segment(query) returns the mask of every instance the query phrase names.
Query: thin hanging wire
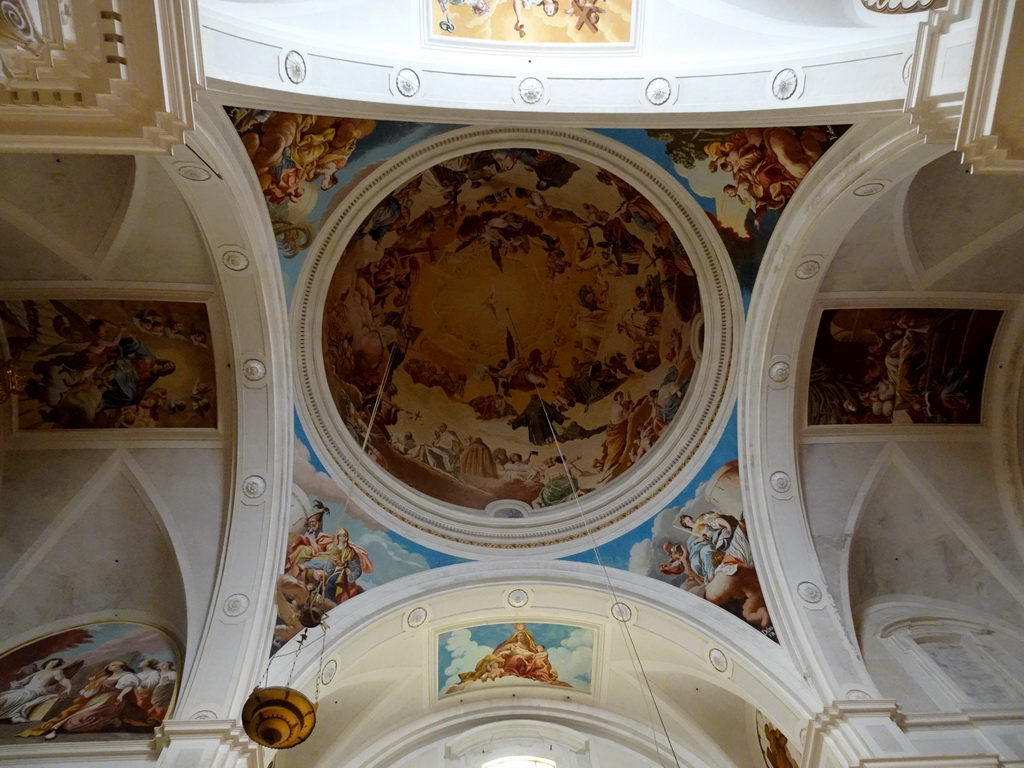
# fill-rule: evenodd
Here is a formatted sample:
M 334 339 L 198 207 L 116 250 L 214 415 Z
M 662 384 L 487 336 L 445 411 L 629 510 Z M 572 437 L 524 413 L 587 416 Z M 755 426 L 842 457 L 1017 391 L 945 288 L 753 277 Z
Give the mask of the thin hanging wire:
M 364 458 L 372 429 L 395 358 L 396 347 L 392 346 L 381 382 L 378 389 L 363 440 L 359 457 L 357 461 L 356 472 L 360 469 Z M 323 664 L 323 655 L 326 642 L 327 629 L 322 618 L 319 625 L 322 631 L 321 643 L 319 657 L 315 679 L 315 695 L 314 702 L 318 702 L 319 694 L 320 680 Z M 316 601 L 322 609 L 326 586 L 326 579 L 318 582 L 307 603 L 311 611 Z M 298 646 L 294 654 L 288 680 L 290 684 L 298 656 L 301 652 L 307 636 L 308 628 L 301 633 Z M 347 512 L 352 496 L 352 490 L 356 482 L 352 480 L 349 485 L 341 512 Z
M 319 626 L 322 632 L 321 637 L 320 651 L 318 661 L 315 685 L 314 706 L 318 703 L 320 686 L 323 667 L 323 656 L 326 642 L 327 628 L 322 622 Z
M 308 629 L 304 629 L 299 637 L 297 649 L 294 653 L 285 686 L 289 688 L 293 677 L 296 663 L 306 641 L 308 633 Z
M 579 486 L 572 475 L 569 463 L 566 460 L 556 431 L 545 403 L 541 395 L 538 383 L 533 381 L 534 390 L 545 418 L 563 469 L 566 475 L 578 515 L 589 539 L 598 565 L 603 573 L 609 592 L 615 603 L 620 603 L 619 598 L 611 579 L 609 570 L 601 557 L 599 545 L 583 510 L 578 491 Z M 651 723 L 652 737 L 659 762 L 661 762 L 661 749 L 659 745 L 651 710 L 652 705 L 671 754 L 672 759 L 676 768 L 682 768 L 668 732 L 666 724 L 629 628 L 627 621 L 619 621 L 620 627 L 630 652 L 629 656 L 635 676 L 647 695 L 644 698 L 649 719 Z M 517 352 L 520 348 L 519 335 L 510 311 L 506 308 L 512 332 L 515 337 Z

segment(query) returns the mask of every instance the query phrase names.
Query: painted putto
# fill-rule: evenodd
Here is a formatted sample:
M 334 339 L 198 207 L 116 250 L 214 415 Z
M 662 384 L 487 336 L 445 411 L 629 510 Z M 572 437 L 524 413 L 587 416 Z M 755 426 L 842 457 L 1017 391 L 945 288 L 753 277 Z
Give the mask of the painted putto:
M 75 627 L 43 637 L 7 652 L 0 659 L 0 739 L 41 737 L 48 740 L 81 734 L 149 733 L 169 715 L 176 695 L 180 657 L 174 642 L 160 630 L 143 625 L 119 622 L 104 622 Z
M 539 43 L 627 43 L 631 40 L 633 0 L 420 0 L 429 3 L 431 15 L 431 31 L 435 38 L 459 38 L 477 41 Z
M 214 363 L 206 305 L 197 303 L 132 300 L 50 300 L 11 300 L 0 302 L 0 313 L 9 354 L 25 382 L 24 393 L 18 396 L 18 428 L 24 430 L 85 429 L 96 428 L 217 427 L 217 416 Z
M 324 309 L 322 345 L 328 386 L 342 419 L 360 443 L 372 421 L 368 450 L 379 464 L 410 487 L 448 503 L 480 509 L 497 500 L 517 500 L 541 509 L 565 502 L 622 475 L 651 449 L 680 411 L 700 355 L 701 304 L 695 271 L 679 239 L 657 208 L 625 180 L 584 160 L 541 149 L 503 148 L 479 151 L 441 162 L 385 196 L 354 232 L 333 275 Z
M 438 661 L 439 691 L 442 696 L 509 685 L 538 684 L 568 688 L 590 693 L 593 670 L 594 630 L 570 625 L 519 622 L 514 624 L 491 624 L 474 626 L 443 633 L 438 637 Z
M 861 308 L 825 310 L 822 314 L 815 344 L 808 387 L 808 425 L 888 424 L 979 424 L 981 420 L 981 399 L 989 353 L 1002 313 L 994 310 L 927 308 Z

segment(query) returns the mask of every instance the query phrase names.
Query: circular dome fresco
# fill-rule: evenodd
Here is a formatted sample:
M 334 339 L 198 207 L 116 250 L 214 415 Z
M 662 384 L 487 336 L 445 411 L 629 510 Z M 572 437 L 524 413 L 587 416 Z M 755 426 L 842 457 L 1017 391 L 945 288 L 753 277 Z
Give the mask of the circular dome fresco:
M 402 523 L 463 544 L 506 547 L 567 541 L 626 517 L 673 475 L 664 466 L 678 466 L 682 432 L 694 449 L 711 427 L 707 404 L 723 397 L 721 369 L 730 345 L 718 338 L 713 345 L 717 376 L 703 375 L 706 330 L 726 331 L 724 296 L 713 297 L 711 322 L 701 292 L 709 260 L 694 263 L 685 236 L 632 180 L 584 152 L 506 143 L 418 164 L 424 171 L 400 174 L 401 161 L 353 198 L 318 250 L 306 279 L 313 311 L 303 311 L 301 349 L 315 429 L 342 469 L 376 503 Z M 631 503 L 612 490 L 630 479 Z M 357 458 L 364 440 L 368 459 Z M 374 192 L 374 203 L 357 205 Z M 650 461 L 664 470 L 652 474 Z

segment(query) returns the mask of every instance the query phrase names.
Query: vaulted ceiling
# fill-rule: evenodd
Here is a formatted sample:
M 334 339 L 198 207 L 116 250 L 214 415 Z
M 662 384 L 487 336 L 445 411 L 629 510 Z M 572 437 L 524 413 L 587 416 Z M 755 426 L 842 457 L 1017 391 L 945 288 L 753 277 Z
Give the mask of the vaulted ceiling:
M 779 748 L 808 765 L 857 765 L 816 716 L 837 701 L 929 713 L 1024 701 L 1024 534 L 1020 440 L 1024 187 L 1018 175 L 971 173 L 957 148 L 986 166 L 1014 170 L 1013 133 L 971 123 L 979 98 L 963 97 L 984 59 L 970 60 L 981 11 L 967 3 L 757 2 L 573 3 L 561 8 L 445 2 L 158 2 L 144 11 L 17 1 L 31 34 L 5 16 L 4 93 L 69 93 L 40 63 L 90 46 L 93 16 L 118 25 L 124 62 L 62 102 L 66 124 L 7 100 L 0 180 L 0 353 L 25 384 L 0 410 L 0 654 L 0 680 L 28 679 L 29 655 L 99 664 L 100 653 L 68 629 L 127 637 L 114 657 L 138 670 L 147 652 L 122 624 L 156 629 L 180 667 L 174 706 L 136 727 L 123 754 L 141 762 L 175 759 L 174 738 L 147 757 L 153 726 L 199 739 L 221 722 L 241 766 L 270 762 L 236 734 L 241 703 L 257 681 L 294 685 L 320 701 L 310 741 L 276 757 L 275 765 L 473 766 L 514 749 L 543 749 L 564 765 L 782 766 Z M 69 712 L 91 666 L 32 717 L 66 715 L 47 742 L 0 707 L 0 757 L 13 763 L 57 764 L 69 743 L 124 738 L 126 716 L 89 731 Z M 972 678 L 947 635 L 913 623 L 974 628 L 970 648 L 1011 682 Z M 893 654 L 911 636 L 954 683 L 931 687 Z M 924 730 L 883 715 L 907 755 L 933 754 Z M 303 608 L 322 598 L 327 626 L 303 632 Z M 1022 760 L 1009 740 L 962 748 Z M 149 33 L 160 55 L 139 52 Z

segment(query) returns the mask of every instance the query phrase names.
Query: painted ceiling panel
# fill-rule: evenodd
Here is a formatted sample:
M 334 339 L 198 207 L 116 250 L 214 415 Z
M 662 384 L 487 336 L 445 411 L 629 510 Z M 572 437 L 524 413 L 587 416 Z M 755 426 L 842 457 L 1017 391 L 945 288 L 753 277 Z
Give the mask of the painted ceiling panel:
M 217 425 L 215 374 L 209 318 L 205 304 L 196 302 L 56 299 L 9 301 L 1 318 L 11 356 L 25 382 L 24 392 L 17 397 L 19 430 L 48 431 L 57 429 L 178 428 L 211 428 Z
M 1002 313 L 994 310 L 923 308 L 859 308 L 855 309 L 827 309 L 822 313 L 815 344 L 808 391 L 808 426 L 848 424 L 981 424 L 982 398 L 989 353 Z

